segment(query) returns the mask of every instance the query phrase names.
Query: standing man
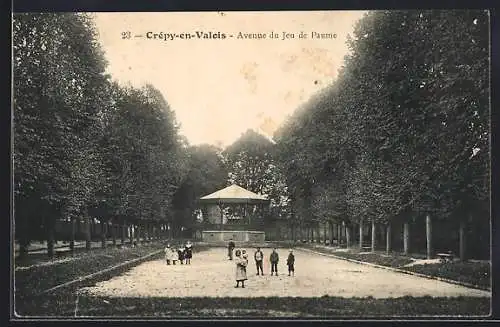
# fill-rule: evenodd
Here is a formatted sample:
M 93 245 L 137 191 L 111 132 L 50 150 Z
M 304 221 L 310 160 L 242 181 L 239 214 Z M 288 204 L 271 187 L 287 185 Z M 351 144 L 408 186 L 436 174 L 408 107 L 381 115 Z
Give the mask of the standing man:
M 287 263 L 289 275 L 287 276 L 290 276 L 292 274 L 294 277 L 294 267 L 295 259 L 292 248 L 290 251 L 287 259 Z
M 274 271 L 276 274 L 276 276 L 278 276 L 278 272 L 277 267 L 279 260 L 279 256 L 277 252 L 276 253 L 276 248 L 274 248 L 270 256 L 271 270 L 271 275 L 272 277 Z
M 229 260 L 233 260 L 233 251 L 235 247 L 235 244 L 231 238 L 228 245 L 228 254 Z
M 254 257 L 256 265 L 257 271 L 257 275 L 259 275 L 259 271 L 263 276 L 263 260 L 264 256 L 262 251 L 261 250 L 259 246 L 254 254 Z

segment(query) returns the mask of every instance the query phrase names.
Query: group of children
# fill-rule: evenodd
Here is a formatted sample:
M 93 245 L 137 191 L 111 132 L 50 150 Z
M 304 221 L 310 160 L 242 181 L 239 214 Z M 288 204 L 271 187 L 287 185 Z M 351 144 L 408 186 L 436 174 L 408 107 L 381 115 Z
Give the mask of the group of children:
M 180 247 L 176 249 L 168 244 L 167 245 L 164 251 L 165 253 L 165 259 L 168 266 L 172 263 L 174 266 L 178 260 L 181 264 L 187 263 L 185 264 L 189 264 L 191 263 L 192 253 L 192 246 L 191 242 L 188 241 L 183 248 L 181 245 Z
M 248 257 L 245 250 L 236 250 L 235 254 L 236 260 L 236 281 L 237 283 L 235 287 L 238 288 L 240 283 L 242 284 L 242 288 L 244 288 L 244 281 L 248 279 L 247 274 Z M 257 271 L 257 275 L 264 275 L 263 270 L 263 265 L 264 255 L 260 248 L 257 249 L 254 254 L 254 258 L 256 266 Z M 271 276 L 275 275 L 278 276 L 278 269 L 279 255 L 275 247 L 270 255 L 269 260 L 271 264 Z M 287 258 L 288 276 L 294 276 L 294 271 L 295 257 L 291 248 Z M 232 260 L 232 256 L 230 253 L 230 260 Z

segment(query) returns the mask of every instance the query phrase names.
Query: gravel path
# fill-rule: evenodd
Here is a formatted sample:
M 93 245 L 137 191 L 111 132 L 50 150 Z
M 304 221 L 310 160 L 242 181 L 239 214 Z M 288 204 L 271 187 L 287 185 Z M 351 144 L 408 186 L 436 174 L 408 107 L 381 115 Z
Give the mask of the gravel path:
M 175 297 L 257 297 L 266 296 L 319 297 L 325 295 L 347 297 L 366 297 L 383 298 L 407 296 L 421 296 L 450 297 L 463 296 L 490 297 L 492 293 L 442 282 L 380 269 L 296 250 L 295 277 L 289 277 L 286 268 L 286 251 L 280 250 L 279 276 L 269 276 L 270 266 L 268 262 L 264 262 L 264 276 L 257 276 L 252 257 L 254 249 L 250 249 L 250 260 L 248 270 L 248 279 L 245 284 L 246 288 L 235 288 L 235 264 L 226 258 L 226 248 L 215 248 L 195 254 L 191 265 L 167 265 L 162 259 L 143 263 L 124 274 L 100 283 L 93 287 L 83 288 L 87 293 L 111 297 L 147 297 L 152 296 Z M 265 259 L 269 257 L 270 249 L 263 249 Z

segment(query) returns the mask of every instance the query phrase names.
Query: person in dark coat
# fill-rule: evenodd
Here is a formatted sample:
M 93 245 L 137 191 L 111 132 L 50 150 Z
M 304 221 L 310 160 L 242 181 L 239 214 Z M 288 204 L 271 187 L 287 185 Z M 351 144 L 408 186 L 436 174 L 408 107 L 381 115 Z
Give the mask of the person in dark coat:
M 235 244 L 231 238 L 228 244 L 228 254 L 229 260 L 233 260 L 233 251 L 235 247 Z
M 185 255 L 184 255 L 186 262 L 186 264 L 190 264 L 191 263 L 192 253 L 192 244 L 189 242 L 187 242 L 187 243 L 184 250 Z
M 290 251 L 287 259 L 287 263 L 289 275 L 287 276 L 290 276 L 292 274 L 294 277 L 294 267 L 295 259 L 292 248 Z
M 272 277 L 274 271 L 276 274 L 277 277 L 278 275 L 278 268 L 277 268 L 279 260 L 279 256 L 277 252 L 276 253 L 276 248 L 274 248 L 270 256 L 271 270 L 271 275 Z
M 263 270 L 263 261 L 264 257 L 263 253 L 260 248 L 259 246 L 254 254 L 254 258 L 256 265 L 257 271 L 257 275 L 259 275 L 259 271 L 261 275 L 264 275 Z
M 185 264 L 184 263 L 185 256 L 184 249 L 185 248 L 179 247 L 177 252 L 178 254 L 178 260 L 179 260 L 181 264 Z

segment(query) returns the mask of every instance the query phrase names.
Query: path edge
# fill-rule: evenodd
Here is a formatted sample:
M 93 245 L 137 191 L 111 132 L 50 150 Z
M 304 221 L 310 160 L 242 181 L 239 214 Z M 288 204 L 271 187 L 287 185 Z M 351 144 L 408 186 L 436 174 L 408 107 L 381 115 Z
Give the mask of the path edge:
M 428 279 L 432 279 L 440 281 L 465 287 L 485 291 L 492 292 L 492 288 L 487 288 L 482 286 L 458 281 L 440 277 L 436 276 L 427 275 L 410 271 L 371 263 L 342 257 L 333 254 L 325 253 L 301 247 L 297 247 L 297 249 L 304 251 L 335 258 L 336 259 L 348 261 L 354 263 L 366 265 L 391 271 L 406 274 L 424 278 Z

